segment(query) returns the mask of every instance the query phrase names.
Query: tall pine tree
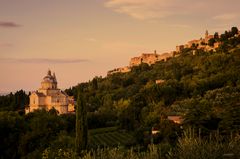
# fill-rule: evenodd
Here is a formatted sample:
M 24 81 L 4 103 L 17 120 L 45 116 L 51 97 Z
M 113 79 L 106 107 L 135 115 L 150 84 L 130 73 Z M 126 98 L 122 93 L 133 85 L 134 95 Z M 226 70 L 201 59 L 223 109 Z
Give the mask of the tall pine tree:
M 82 92 L 79 91 L 77 100 L 76 113 L 76 133 L 75 148 L 75 152 L 76 158 L 79 158 L 81 155 L 81 151 L 86 149 L 87 148 L 88 134 L 87 117 L 86 103 L 83 95 Z

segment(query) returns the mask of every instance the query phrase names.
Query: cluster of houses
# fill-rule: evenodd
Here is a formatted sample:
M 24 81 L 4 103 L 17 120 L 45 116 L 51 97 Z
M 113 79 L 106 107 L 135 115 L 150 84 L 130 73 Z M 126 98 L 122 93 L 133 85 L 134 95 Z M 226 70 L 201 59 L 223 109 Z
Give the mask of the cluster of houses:
M 213 36 L 215 35 L 209 35 L 208 31 L 206 31 L 205 36 L 205 38 L 195 39 L 188 42 L 184 45 L 180 45 L 176 46 L 176 51 L 177 53 L 182 51 L 182 50 L 186 48 L 190 48 L 194 46 L 197 48 L 195 49 L 202 49 L 206 51 L 211 51 L 211 50 L 215 51 L 220 45 L 220 42 L 215 42 L 213 46 L 208 45 L 209 40 L 215 37 Z
M 156 50 L 155 49 L 154 53 L 142 53 L 142 55 L 137 57 L 134 57 L 130 59 L 129 66 L 122 67 L 114 69 L 110 71 L 108 71 L 108 75 L 110 75 L 116 73 L 120 73 L 118 72 L 123 73 L 130 72 L 132 67 L 137 66 L 143 63 L 145 63 L 149 65 L 155 64 L 156 62 L 161 61 L 166 61 L 168 58 L 173 57 L 174 53 L 175 52 L 167 53 L 157 54 Z
M 208 31 L 206 31 L 205 36 L 205 38 L 201 38 L 197 40 L 192 40 L 188 42 L 184 45 L 180 45 L 176 46 L 176 50 L 168 53 L 165 53 L 157 54 L 156 50 L 152 53 L 142 53 L 142 55 L 140 56 L 131 58 L 129 65 L 124 67 L 116 68 L 110 71 L 108 71 L 108 75 L 110 75 L 116 73 L 125 73 L 130 72 L 132 67 L 140 65 L 141 63 L 145 63 L 149 65 L 155 64 L 156 62 L 161 61 L 165 61 L 169 58 L 177 56 L 183 49 L 188 48 L 195 46 L 196 49 L 202 49 L 206 51 L 211 51 L 211 50 L 215 51 L 220 45 L 222 43 L 218 42 L 215 42 L 213 46 L 208 45 L 208 41 L 213 38 L 214 38 L 214 35 L 209 35 Z

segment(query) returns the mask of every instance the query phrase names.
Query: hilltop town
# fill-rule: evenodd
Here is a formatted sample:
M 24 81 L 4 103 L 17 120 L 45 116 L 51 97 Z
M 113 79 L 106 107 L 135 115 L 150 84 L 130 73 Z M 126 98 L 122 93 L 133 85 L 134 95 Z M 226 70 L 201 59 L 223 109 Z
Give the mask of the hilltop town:
M 154 53 L 144 53 L 140 56 L 139 57 L 135 57 L 131 58 L 129 65 L 129 66 L 122 67 L 114 69 L 115 70 L 108 71 L 108 75 L 120 72 L 121 73 L 125 73 L 131 71 L 131 69 L 132 67 L 140 65 L 142 63 L 146 63 L 150 65 L 151 65 L 157 62 L 158 61 L 166 61 L 167 59 L 168 58 L 173 56 L 173 53 L 169 53 L 157 54 L 156 50 L 155 49 Z
M 218 33 L 217 32 L 213 35 L 210 35 L 208 31 L 209 30 L 206 30 L 204 38 L 189 40 L 186 44 L 182 45 L 178 45 L 174 51 L 170 51 L 169 53 L 162 53 L 158 54 L 156 50 L 152 53 L 142 53 L 141 56 L 134 57 L 130 59 L 129 66 L 120 67 L 109 71 L 108 72 L 107 74 L 110 75 L 116 73 L 125 73 L 130 72 L 132 67 L 140 65 L 141 63 L 145 63 L 149 65 L 155 64 L 156 62 L 161 61 L 165 61 L 170 58 L 179 56 L 182 50 L 189 48 L 194 48 L 195 50 L 200 49 L 204 50 L 205 51 L 216 51 L 216 50 L 221 44 L 222 43 L 218 41 L 214 41 L 214 39 L 219 37 Z M 240 36 L 240 31 L 237 32 L 239 33 L 235 36 Z

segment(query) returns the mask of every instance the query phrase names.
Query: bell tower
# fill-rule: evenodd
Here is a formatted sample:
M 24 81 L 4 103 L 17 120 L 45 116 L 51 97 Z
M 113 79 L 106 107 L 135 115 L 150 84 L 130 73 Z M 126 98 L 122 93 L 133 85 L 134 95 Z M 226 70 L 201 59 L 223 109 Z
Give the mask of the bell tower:
M 206 30 L 205 35 L 205 39 L 207 39 L 209 35 L 208 30 Z
M 53 88 L 56 89 L 57 89 L 57 81 L 55 73 L 54 72 L 52 76 L 53 78 Z

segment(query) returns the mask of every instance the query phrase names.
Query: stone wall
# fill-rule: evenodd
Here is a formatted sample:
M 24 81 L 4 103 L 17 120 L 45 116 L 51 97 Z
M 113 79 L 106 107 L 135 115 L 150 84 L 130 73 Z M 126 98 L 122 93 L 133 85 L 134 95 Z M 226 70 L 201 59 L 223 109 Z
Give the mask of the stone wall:
M 137 57 L 131 58 L 130 63 L 130 67 L 137 66 L 141 64 L 141 63 L 145 63 L 149 65 L 155 64 L 156 62 L 161 61 L 165 61 L 169 58 L 173 56 L 173 53 L 167 53 L 157 54 L 156 52 L 154 53 L 143 53 L 141 56 Z

